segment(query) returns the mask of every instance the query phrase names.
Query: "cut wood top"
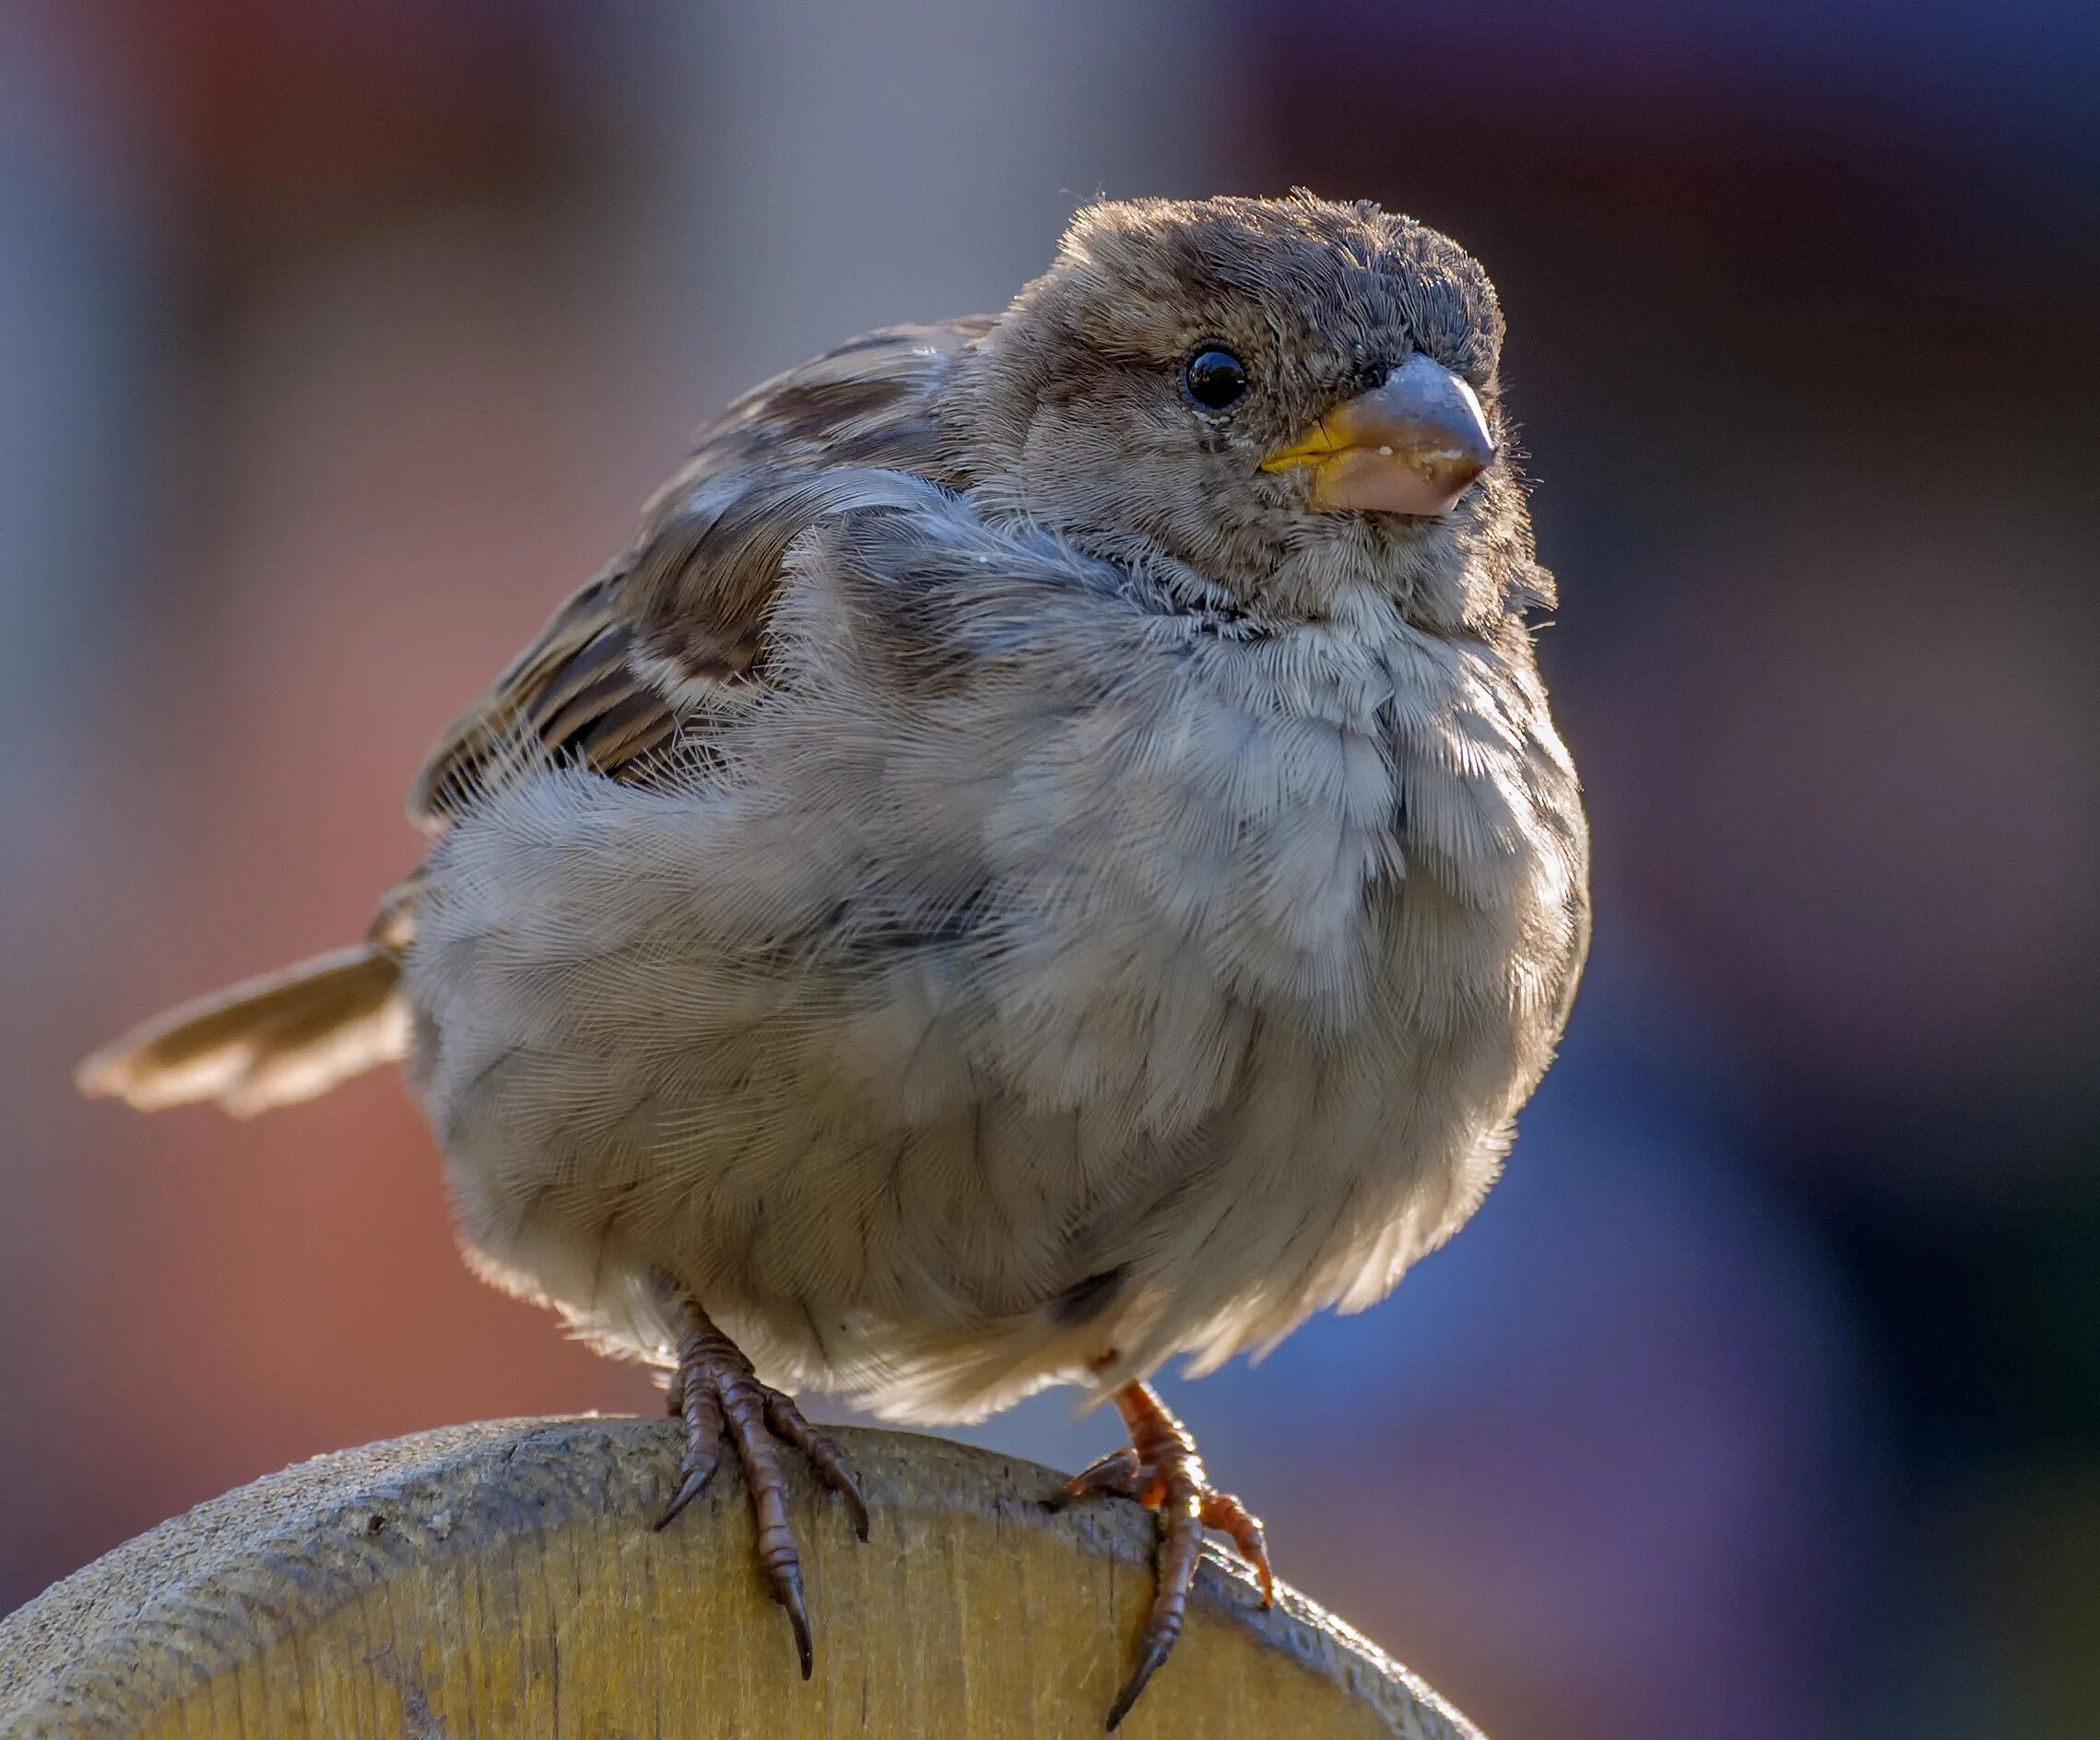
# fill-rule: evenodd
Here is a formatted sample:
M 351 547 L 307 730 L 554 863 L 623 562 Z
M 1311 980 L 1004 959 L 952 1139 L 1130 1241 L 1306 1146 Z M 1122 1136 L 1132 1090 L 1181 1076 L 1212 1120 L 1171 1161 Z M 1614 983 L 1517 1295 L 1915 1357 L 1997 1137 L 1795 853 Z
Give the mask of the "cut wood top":
M 231 1492 L 124 1545 L 0 1621 L 0 1736 L 180 1735 L 195 1740 L 297 1736 L 1039 1736 L 1096 1734 L 1127 1669 L 1151 1589 L 1152 1518 L 1121 1499 L 1051 1514 L 1044 1503 L 1060 1478 L 1040 1466 L 917 1434 L 839 1428 L 874 1515 L 872 1542 L 857 1545 L 840 1509 L 787 1457 L 816 1646 L 816 1677 L 801 1681 L 785 1617 L 768 1597 L 753 1562 L 749 1511 L 731 1458 L 703 1497 L 661 1534 L 650 1526 L 674 1490 L 680 1437 L 670 1422 L 586 1417 L 495 1422 L 449 1428 L 319 1458 Z M 1266 1614 L 1245 1570 L 1209 1549 L 1185 1638 L 1118 1733 L 1131 1736 L 1407 1736 L 1409 1740 L 1480 1740 L 1477 1732 L 1418 1679 L 1288 1587 Z

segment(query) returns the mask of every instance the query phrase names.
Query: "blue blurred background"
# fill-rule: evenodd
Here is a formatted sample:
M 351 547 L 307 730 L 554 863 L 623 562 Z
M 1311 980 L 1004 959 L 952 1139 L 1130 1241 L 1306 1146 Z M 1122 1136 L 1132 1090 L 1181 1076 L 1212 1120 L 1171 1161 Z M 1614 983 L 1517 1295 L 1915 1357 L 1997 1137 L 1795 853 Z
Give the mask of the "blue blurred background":
M 2100 1732 L 2099 606 L 2092 412 L 2100 381 L 2100 7 L 2077 4 L 1204 5 L 1196 0 L 659 6 L 571 0 L 0 2 L 0 1610 L 162 1516 L 299 1456 L 467 1417 L 656 1405 L 641 1374 L 597 1361 L 456 1264 L 431 1139 L 391 1075 L 246 1126 L 201 1111 L 144 1121 L 70 1097 L 66 1071 L 86 1047 L 167 1001 L 351 937 L 417 849 L 399 805 L 429 738 L 625 535 L 691 426 L 751 380 L 874 323 L 996 307 L 1044 265 L 1072 206 L 1093 194 L 1319 191 L 1406 208 L 1461 238 L 1498 277 L 1542 545 L 1565 594 L 1542 652 L 1597 825 L 1599 943 L 1564 1057 L 1529 1113 L 1506 1180 L 1469 1230 L 1369 1316 L 1316 1323 L 1261 1365 L 1170 1388 L 1221 1479 L 1268 1518 L 1280 1571 L 1353 1619 L 1503 1738 L 2089 1735 Z M 1109 1447 L 1112 1423 L 1044 1397 L 980 1435 L 1067 1466 Z

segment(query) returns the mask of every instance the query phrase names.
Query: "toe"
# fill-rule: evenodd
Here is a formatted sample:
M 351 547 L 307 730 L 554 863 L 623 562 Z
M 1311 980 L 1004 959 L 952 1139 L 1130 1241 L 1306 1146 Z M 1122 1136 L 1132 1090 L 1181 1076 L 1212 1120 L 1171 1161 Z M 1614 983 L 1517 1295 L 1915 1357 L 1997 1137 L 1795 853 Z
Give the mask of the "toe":
M 1201 1498 L 1200 1517 L 1203 1525 L 1226 1534 L 1241 1556 L 1255 1570 L 1262 1591 L 1265 1607 L 1274 1604 L 1274 1575 L 1267 1554 L 1265 1532 L 1261 1523 L 1232 1495 L 1206 1491 Z
M 778 1392 L 767 1391 L 765 1401 L 766 1423 L 774 1435 L 796 1447 L 805 1456 L 826 1487 L 844 1499 L 857 1538 L 864 1543 L 869 1539 L 869 1512 L 850 1464 L 831 1437 L 811 1428 L 792 1399 Z
M 1150 1477 L 1135 1449 L 1125 1447 L 1099 1460 L 1069 1480 L 1049 1502 L 1051 1510 L 1058 1510 L 1079 1499 L 1104 1494 L 1138 1499 Z
M 1129 1711 L 1155 1672 L 1170 1653 L 1174 1640 L 1172 1637 L 1155 1638 L 1148 1634 L 1141 1657 L 1111 1707 L 1105 1724 L 1106 1731 L 1114 1732 Z
M 1172 1653 L 1185 1627 L 1187 1601 L 1200 1559 L 1202 1534 L 1199 1499 L 1193 1491 L 1183 1489 L 1160 1512 L 1160 1539 L 1154 1594 L 1141 1638 L 1138 1661 L 1111 1711 L 1107 1725 L 1112 1731 L 1128 1711 L 1155 1672 Z

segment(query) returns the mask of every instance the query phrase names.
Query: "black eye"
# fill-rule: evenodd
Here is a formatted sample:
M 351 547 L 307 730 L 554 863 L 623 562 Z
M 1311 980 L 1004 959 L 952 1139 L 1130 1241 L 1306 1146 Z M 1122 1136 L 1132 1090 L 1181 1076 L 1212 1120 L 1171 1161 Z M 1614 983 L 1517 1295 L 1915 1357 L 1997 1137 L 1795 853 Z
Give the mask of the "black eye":
M 1186 392 L 1198 406 L 1212 411 L 1223 411 L 1245 394 L 1250 383 L 1245 370 L 1240 359 L 1228 351 L 1212 347 L 1197 354 L 1188 364 L 1183 380 Z

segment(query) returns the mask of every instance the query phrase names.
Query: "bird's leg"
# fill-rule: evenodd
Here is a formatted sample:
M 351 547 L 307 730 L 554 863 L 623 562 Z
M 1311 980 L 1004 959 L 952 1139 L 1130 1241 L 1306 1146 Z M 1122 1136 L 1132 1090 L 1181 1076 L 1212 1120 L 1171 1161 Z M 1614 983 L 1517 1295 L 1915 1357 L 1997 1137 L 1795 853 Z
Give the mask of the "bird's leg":
M 667 1277 L 656 1280 L 678 1340 L 678 1363 L 666 1390 L 671 1411 L 684 1422 L 687 1440 L 678 1491 L 656 1526 L 663 1529 L 706 1487 L 718 1464 L 722 1442 L 726 1437 L 742 1468 L 757 1524 L 757 1557 L 773 1596 L 786 1611 L 794 1632 L 804 1679 L 813 1673 L 813 1647 L 803 1595 L 799 1556 L 786 1511 L 786 1488 L 774 1440 L 785 1440 L 802 1452 L 825 1485 L 844 1497 L 858 1539 L 868 1539 L 868 1514 L 854 1476 L 832 1439 L 811 1428 L 790 1397 L 758 1382 L 749 1361 L 695 1301 Z
M 1054 1508 L 1103 1493 L 1132 1499 L 1158 1513 L 1160 1540 L 1154 1597 L 1141 1639 L 1138 1663 L 1112 1708 L 1106 1726 L 1115 1730 L 1175 1644 L 1184 1627 L 1187 1600 L 1199 1561 L 1203 1530 L 1209 1526 L 1226 1534 L 1256 1571 L 1266 1605 L 1273 1602 L 1274 1583 L 1260 1522 L 1233 1496 L 1212 1489 L 1190 1433 L 1148 1384 L 1138 1382 L 1120 1387 L 1112 1396 L 1130 1432 L 1131 1445 L 1100 1460 L 1068 1482 L 1052 1502 Z

